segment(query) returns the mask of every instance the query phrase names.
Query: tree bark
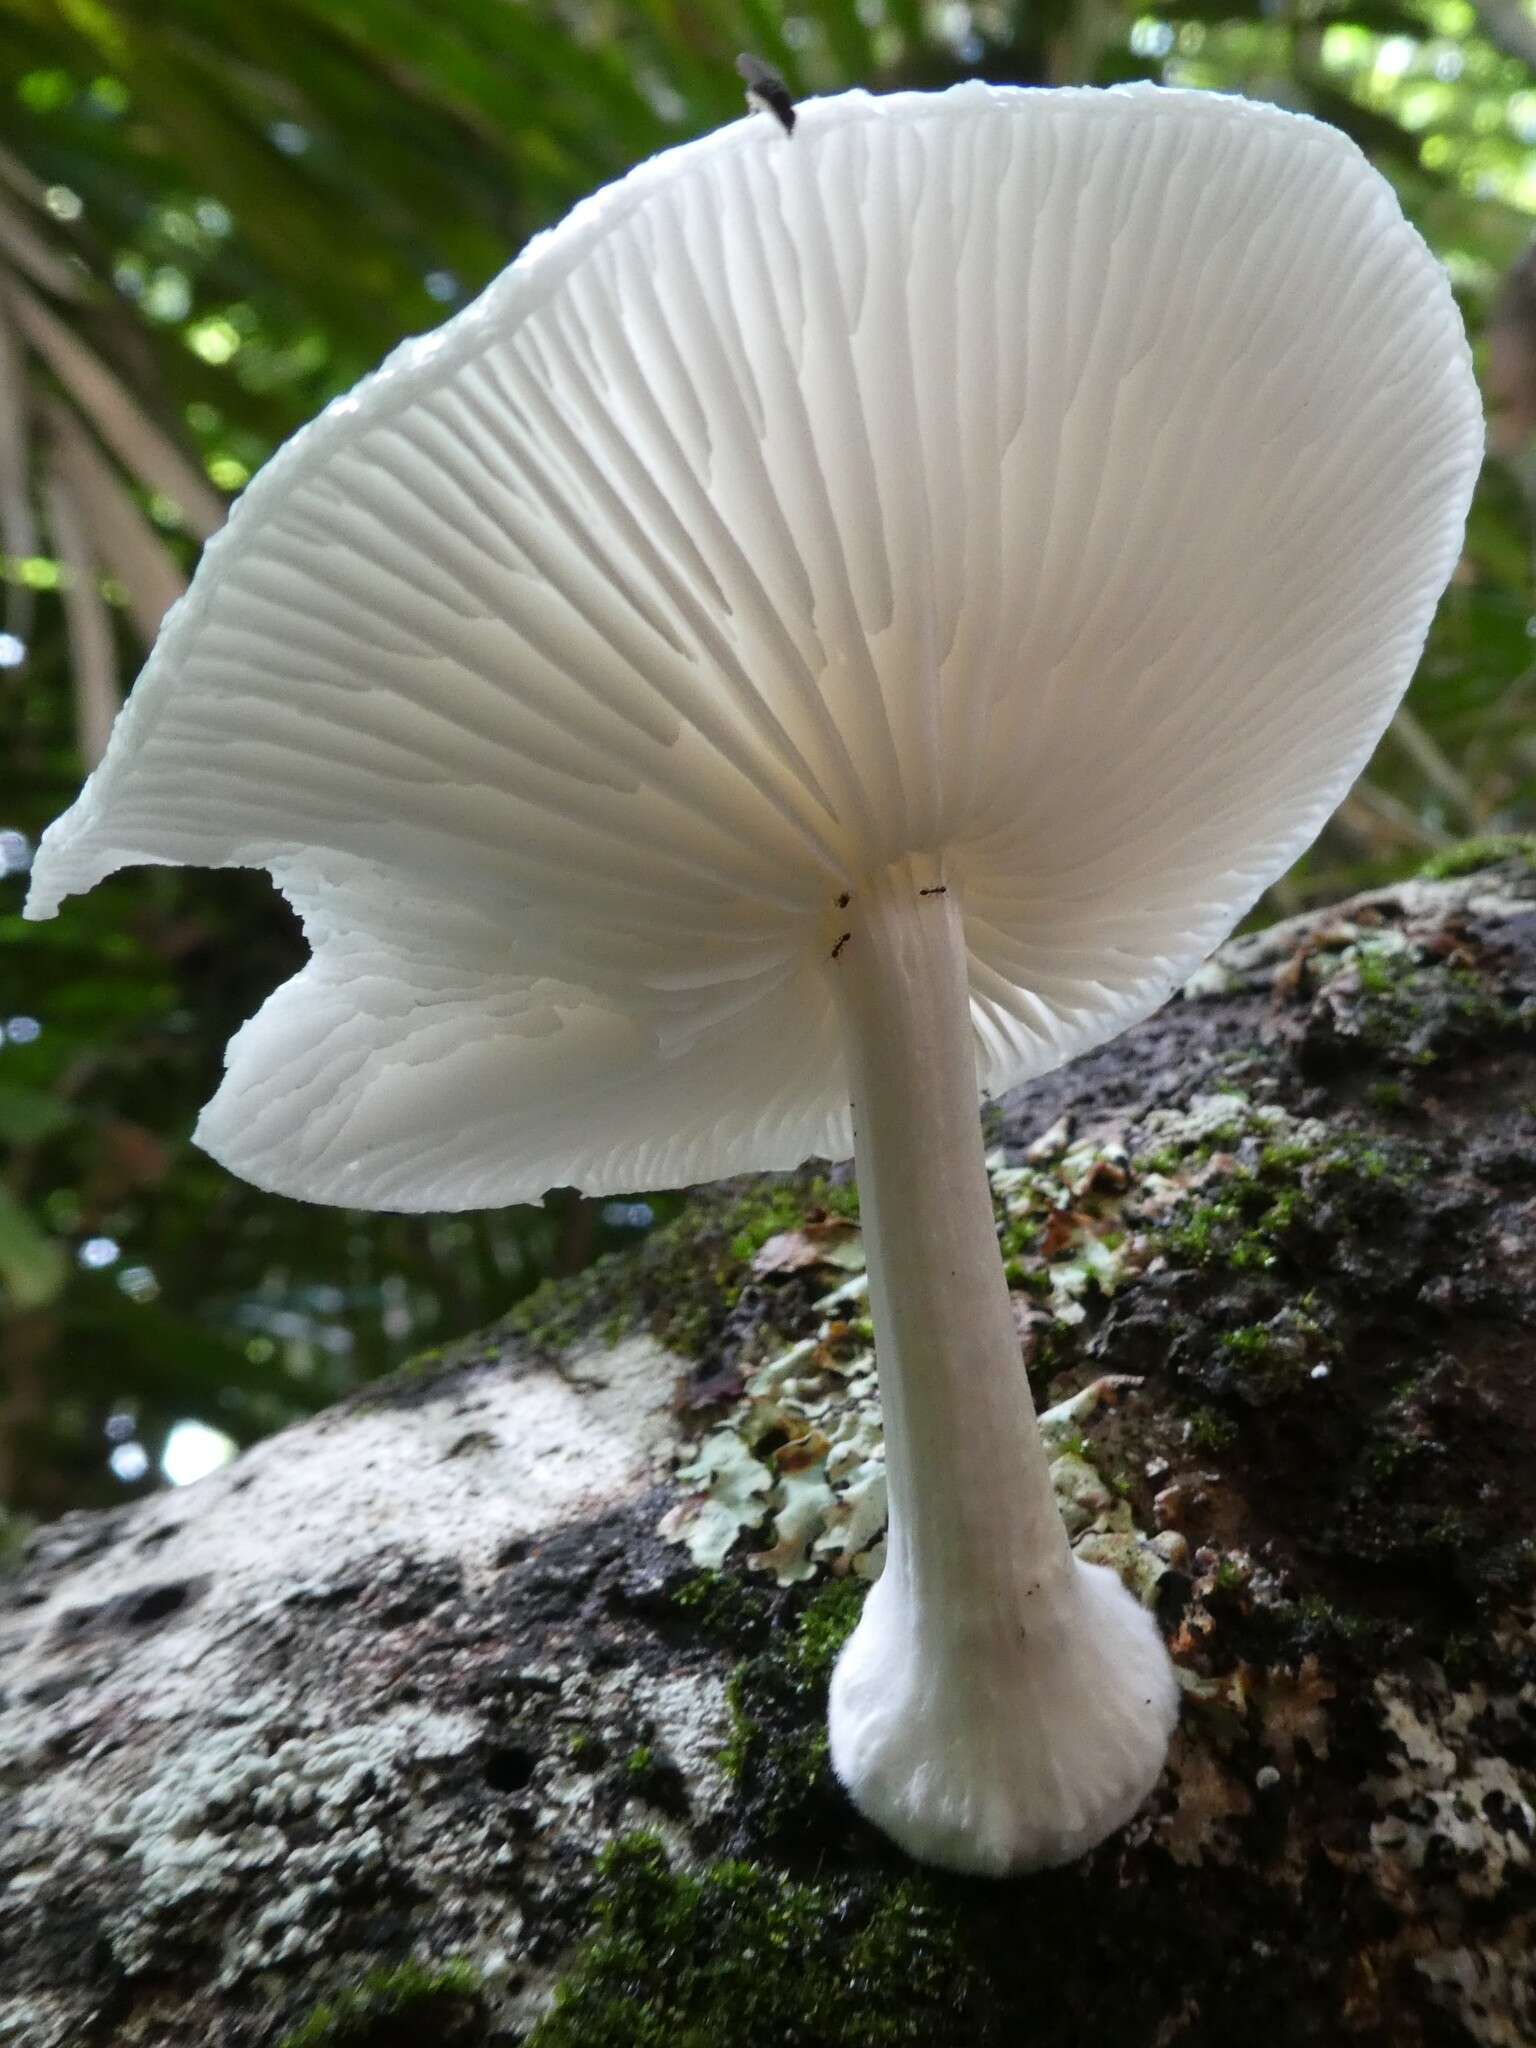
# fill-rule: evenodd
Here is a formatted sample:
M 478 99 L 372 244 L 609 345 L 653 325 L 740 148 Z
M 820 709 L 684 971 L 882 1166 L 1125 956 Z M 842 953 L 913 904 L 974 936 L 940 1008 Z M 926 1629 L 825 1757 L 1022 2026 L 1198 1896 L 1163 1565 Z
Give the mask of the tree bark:
M 1169 1769 L 1142 1815 L 1080 1864 L 1005 1884 L 919 1873 L 850 1811 L 827 1770 L 821 1732 L 829 1664 L 880 1561 L 881 1463 L 857 1251 L 844 1180 L 798 1177 L 701 1194 L 681 1221 L 468 1342 L 271 1441 L 197 1487 L 44 1527 L 0 1592 L 0 2041 L 8 2048 L 384 2048 L 387 2043 L 872 2048 L 873 2043 L 1228 2048 L 1258 2029 L 1271 2048 L 1514 2048 L 1536 2032 L 1536 873 L 1517 858 L 1452 880 L 1389 888 L 1230 943 L 1179 998 L 1114 1044 L 987 1110 L 990 1169 L 1022 1350 L 1079 1554 L 1116 1564 L 1159 1616 L 1182 1676 L 1184 1710 Z

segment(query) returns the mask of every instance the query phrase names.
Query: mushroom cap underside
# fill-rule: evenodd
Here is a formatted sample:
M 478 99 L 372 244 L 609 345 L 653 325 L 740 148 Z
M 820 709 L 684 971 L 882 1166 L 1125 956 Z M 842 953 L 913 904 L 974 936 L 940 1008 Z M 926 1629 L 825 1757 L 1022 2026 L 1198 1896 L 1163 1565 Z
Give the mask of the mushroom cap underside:
M 1314 836 L 1368 756 L 1409 678 L 1457 551 L 1482 440 L 1467 343 L 1444 275 L 1366 159 L 1336 130 L 1259 104 L 1150 87 L 1037 92 L 969 83 L 946 92 L 805 102 L 792 139 L 754 118 L 658 157 L 577 209 L 441 330 L 412 342 L 292 440 L 250 486 L 169 621 L 94 777 L 38 850 L 29 915 L 133 862 L 266 866 L 303 915 L 314 958 L 237 1037 L 199 1139 L 247 1178 L 312 1199 L 431 1209 L 688 1181 L 850 1150 L 846 1086 L 826 968 L 830 906 L 862 876 L 915 853 L 938 857 L 964 904 L 980 1087 L 996 1092 L 1090 1047 L 1156 1006 Z

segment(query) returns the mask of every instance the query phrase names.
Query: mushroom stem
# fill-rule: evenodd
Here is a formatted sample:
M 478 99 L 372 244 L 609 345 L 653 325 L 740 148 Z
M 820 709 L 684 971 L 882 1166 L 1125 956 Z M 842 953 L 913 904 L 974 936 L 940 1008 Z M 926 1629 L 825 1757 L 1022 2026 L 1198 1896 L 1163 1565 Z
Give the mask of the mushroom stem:
M 980 1620 L 975 1590 L 987 1587 L 994 1626 L 1015 1630 L 1024 1599 L 1059 1601 L 1071 1558 L 1020 1357 L 1020 1342 L 999 1251 L 979 1116 L 965 944 L 958 891 L 919 895 L 922 884 L 905 865 L 856 890 L 847 915 L 854 934 L 834 967 L 849 1056 L 858 1178 L 886 1439 L 890 1515 L 886 1570 L 937 1613 L 964 1611 L 968 1629 Z
M 861 1204 L 884 1421 L 890 1510 L 886 1565 L 833 1677 L 830 1724 L 833 1765 L 857 1807 L 921 1860 L 995 1874 L 1070 1860 L 1131 1817 L 1160 1772 L 1176 1710 L 1176 1685 L 1156 1625 L 1110 1571 L 1076 1562 L 1066 1539 L 1034 1413 L 998 1246 L 980 1126 L 962 908 L 958 889 L 903 863 L 859 884 L 841 917 L 850 937 L 831 964 L 848 1054 Z

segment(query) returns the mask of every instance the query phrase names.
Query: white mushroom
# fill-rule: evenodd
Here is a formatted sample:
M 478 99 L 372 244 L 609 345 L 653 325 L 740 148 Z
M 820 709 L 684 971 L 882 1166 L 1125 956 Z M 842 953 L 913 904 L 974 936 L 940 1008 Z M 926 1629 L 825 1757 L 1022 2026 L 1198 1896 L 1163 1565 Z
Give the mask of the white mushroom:
M 1096 1044 L 1157 1005 L 1312 838 L 1366 759 L 1408 680 L 1457 549 L 1482 439 L 1468 352 L 1446 281 L 1380 178 L 1340 133 L 1259 104 L 1155 89 L 1037 92 L 964 85 L 938 96 L 848 97 L 800 106 L 793 143 L 754 118 L 659 158 L 579 208 L 445 329 L 410 345 L 294 440 L 252 484 L 169 623 L 95 776 L 39 850 L 29 915 L 136 861 L 266 866 L 301 912 L 314 957 L 236 1038 L 199 1141 L 258 1184 L 321 1201 L 426 1210 L 671 1184 L 856 1151 L 892 1482 L 889 1560 L 832 1684 L 832 1760 L 857 1805 L 919 1858 L 989 1873 L 1070 1859 L 1128 1818 L 1159 1775 L 1177 1693 L 1155 1626 L 1109 1572 L 1073 1561 L 1053 1502 L 994 1236 L 976 1102 Z

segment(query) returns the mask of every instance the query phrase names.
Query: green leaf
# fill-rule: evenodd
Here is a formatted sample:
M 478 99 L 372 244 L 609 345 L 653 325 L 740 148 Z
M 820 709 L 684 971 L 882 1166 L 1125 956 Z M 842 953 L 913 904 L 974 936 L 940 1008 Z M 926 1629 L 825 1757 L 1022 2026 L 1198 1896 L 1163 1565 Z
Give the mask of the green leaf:
M 0 1141 L 14 1145 L 28 1145 L 41 1142 L 59 1133 L 74 1121 L 75 1113 L 71 1107 L 42 1090 L 0 1083 Z
M 23 1311 L 45 1307 L 59 1295 L 69 1272 L 68 1262 L 61 1245 L 44 1231 L 6 1189 L 0 1187 L 0 1279 L 12 1308 Z

